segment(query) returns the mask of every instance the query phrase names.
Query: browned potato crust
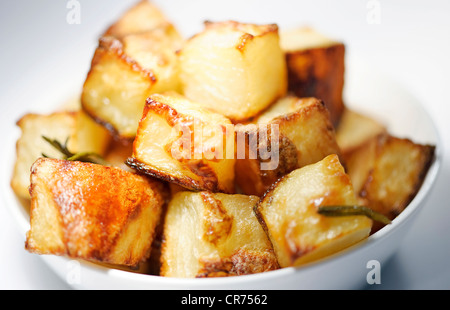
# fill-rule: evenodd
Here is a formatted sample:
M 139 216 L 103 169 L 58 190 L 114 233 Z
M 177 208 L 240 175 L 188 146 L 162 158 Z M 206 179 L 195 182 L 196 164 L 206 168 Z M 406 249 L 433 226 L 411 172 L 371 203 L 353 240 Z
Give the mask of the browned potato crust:
M 281 33 L 281 45 L 285 53 L 288 71 L 288 90 L 299 97 L 314 97 L 323 100 L 330 113 L 331 120 L 334 126 L 337 126 L 344 110 L 343 94 L 345 65 L 345 45 L 324 36 L 310 28 L 301 28 Z
M 253 209 L 259 198 L 254 196 L 222 194 L 223 193 L 200 192 L 177 192 L 169 204 L 165 221 L 161 260 L 162 264 L 161 271 L 162 276 L 171 277 L 194 278 L 234 276 L 263 272 L 278 269 L 279 267 L 271 245 L 253 213 Z
M 148 258 L 156 226 L 159 222 L 166 194 L 166 190 L 160 182 L 116 168 L 87 163 L 41 158 L 36 161 L 32 168 L 30 194 L 31 196 L 30 229 L 27 234 L 26 249 L 33 253 L 59 255 L 105 263 L 130 266 L 135 266 Z
M 346 158 L 347 168 L 350 176 L 355 187 L 355 191 L 359 196 L 361 201 L 366 205 L 392 219 L 402 212 L 416 195 L 421 186 L 423 181 L 434 158 L 435 147 L 431 145 L 418 144 L 409 139 L 396 137 L 386 133 L 383 133 L 375 137 L 351 153 Z

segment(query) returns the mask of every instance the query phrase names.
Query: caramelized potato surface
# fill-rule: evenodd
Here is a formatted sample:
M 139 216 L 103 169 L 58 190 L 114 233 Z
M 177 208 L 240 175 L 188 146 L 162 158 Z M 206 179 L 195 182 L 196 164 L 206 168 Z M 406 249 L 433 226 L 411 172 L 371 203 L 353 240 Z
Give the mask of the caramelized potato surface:
M 285 31 L 280 33 L 280 44 L 285 54 L 288 71 L 288 90 L 296 95 L 300 97 L 315 97 L 324 101 L 330 113 L 331 120 L 334 126 L 338 125 L 345 106 L 343 100 L 343 96 L 345 65 L 345 45 L 326 36 L 311 28 L 304 27 Z
M 27 234 L 26 249 L 33 253 L 58 255 L 98 262 L 120 265 L 135 266 L 148 258 L 156 226 L 159 222 L 162 209 L 165 199 L 165 190 L 161 183 L 114 167 L 108 167 L 94 164 L 53 159 L 41 159 L 36 161 L 32 168 L 30 192 L 31 196 L 30 229 Z
M 253 213 L 253 209 L 259 198 L 254 196 L 222 194 L 222 193 L 200 192 L 177 192 L 169 204 L 164 226 L 164 235 L 162 249 L 162 263 L 161 276 L 181 278 L 233 276 L 256 273 L 278 269 L 278 264 L 269 241 Z

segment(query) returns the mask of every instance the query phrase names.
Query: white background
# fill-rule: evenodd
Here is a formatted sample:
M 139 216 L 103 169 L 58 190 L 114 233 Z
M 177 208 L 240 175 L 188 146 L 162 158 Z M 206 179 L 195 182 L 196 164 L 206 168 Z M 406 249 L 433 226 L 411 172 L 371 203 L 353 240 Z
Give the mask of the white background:
M 346 43 L 348 56 L 363 58 L 401 83 L 425 104 L 426 108 L 435 120 L 444 144 L 444 162 L 435 187 L 425 209 L 414 224 L 404 242 L 392 259 L 382 267 L 382 284 L 364 287 L 370 289 L 450 289 L 450 205 L 448 198 L 450 179 L 450 100 L 447 92 L 450 87 L 450 2 L 446 0 L 418 1 L 379 0 L 380 8 L 380 24 L 370 24 L 367 18 L 370 11 L 367 6 L 371 0 L 315 1 L 212 1 L 154 0 L 173 21 L 184 35 L 189 36 L 201 29 L 203 20 L 222 20 L 233 19 L 246 22 L 276 23 L 281 27 L 310 25 Z M 11 126 L 21 114 L 33 109 L 33 103 L 39 101 L 26 91 L 31 88 L 33 81 L 45 79 L 60 68 L 54 68 L 55 64 L 67 63 L 67 76 L 61 75 L 59 84 L 48 84 L 48 91 L 57 94 L 64 91 L 65 83 L 76 81 L 81 87 L 93 53 L 98 35 L 126 8 L 135 1 L 81 0 L 81 25 L 69 25 L 66 20 L 68 1 L 40 0 L 1 0 L 0 5 L 0 73 L 1 139 L 6 138 Z M 0 285 L 0 289 L 70 289 L 66 282 L 60 279 L 36 256 L 24 251 L 24 239 L 11 215 L 0 200 Z M 11 101 L 4 98 L 18 98 Z

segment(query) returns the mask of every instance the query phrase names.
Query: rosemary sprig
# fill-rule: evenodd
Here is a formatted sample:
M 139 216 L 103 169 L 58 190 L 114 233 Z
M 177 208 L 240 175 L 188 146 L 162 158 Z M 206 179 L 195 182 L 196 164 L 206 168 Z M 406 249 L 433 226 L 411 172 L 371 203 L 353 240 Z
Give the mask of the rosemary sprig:
M 104 165 L 109 165 L 99 154 L 92 152 L 86 152 L 74 153 L 69 150 L 67 146 L 69 138 L 67 138 L 64 144 L 63 144 L 55 139 L 51 139 L 45 136 L 41 137 L 63 155 L 63 159 L 70 161 L 76 161 L 87 162 Z M 49 158 L 50 157 L 43 153 L 42 154 L 43 157 Z
M 325 216 L 343 216 L 362 215 L 366 216 L 372 219 L 372 220 L 380 222 L 384 224 L 390 224 L 391 222 L 387 217 L 367 207 L 355 205 L 347 206 L 337 205 L 339 206 L 322 206 L 318 207 L 318 213 Z
M 45 136 L 42 136 L 42 138 L 55 148 L 57 150 L 62 153 L 65 157 L 70 157 L 74 155 L 73 153 L 68 150 L 67 146 L 69 138 L 67 138 L 64 144 L 61 144 L 60 142 L 55 139 L 51 139 Z M 45 157 L 49 157 L 47 155 L 43 154 L 41 154 Z

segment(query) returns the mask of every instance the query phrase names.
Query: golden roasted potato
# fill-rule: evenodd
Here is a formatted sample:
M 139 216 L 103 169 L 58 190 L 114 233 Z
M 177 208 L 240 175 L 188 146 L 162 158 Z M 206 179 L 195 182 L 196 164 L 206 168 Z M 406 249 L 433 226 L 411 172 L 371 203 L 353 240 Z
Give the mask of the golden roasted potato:
M 151 95 L 147 101 L 134 144 L 132 156 L 126 161 L 129 166 L 149 175 L 177 184 L 189 189 L 216 191 L 230 193 L 234 192 L 234 144 L 234 134 L 230 120 L 223 116 L 206 109 L 178 94 L 171 92 L 169 93 Z M 229 148 L 231 148 L 231 156 L 226 155 L 230 153 Z
M 23 116 L 17 123 L 21 130 L 21 134 L 16 143 L 16 159 L 11 182 L 11 186 L 17 195 L 26 199 L 30 198 L 28 189 L 30 184 L 30 170 L 33 163 L 44 154 L 47 156 L 55 158 L 62 158 L 62 154 L 45 141 L 42 136 L 57 140 L 63 144 L 67 139 L 69 150 L 74 153 L 83 152 L 93 152 L 103 156 L 111 140 L 108 132 L 102 127 L 94 122 L 86 115 L 82 111 L 70 112 L 63 111 L 49 114 L 36 114 L 30 113 Z
M 311 28 L 305 27 L 280 32 L 280 44 L 285 54 L 288 73 L 288 90 L 296 95 L 300 97 L 315 97 L 324 101 L 326 106 L 330 112 L 331 120 L 334 126 L 338 125 L 340 119 L 344 109 L 343 95 L 345 62 L 345 45 L 325 36 Z
M 298 98 L 294 96 L 286 96 L 278 101 L 254 120 L 254 124 L 237 127 L 236 131 L 237 147 L 238 152 L 245 144 L 245 156 L 238 153 L 235 167 L 236 183 L 243 193 L 260 196 L 275 182 L 280 178 L 293 170 L 318 161 L 331 154 L 340 154 L 340 150 L 337 144 L 334 129 L 330 121 L 329 113 L 322 101 L 315 98 Z M 268 150 L 269 156 L 260 152 Z M 262 135 L 262 131 L 267 131 L 266 136 Z M 252 142 L 257 139 L 257 143 Z
M 99 45 L 92 60 L 91 67 L 84 84 L 81 99 L 83 109 L 94 119 L 102 124 L 120 139 L 131 140 L 135 137 L 138 123 L 142 113 L 146 98 L 151 94 L 168 90 L 179 90 L 178 59 L 175 54 L 182 41 L 181 35 L 170 25 L 163 25 L 157 28 L 143 33 L 128 35 L 120 40 L 113 37 L 102 37 L 99 41 Z
M 188 278 L 233 276 L 256 273 L 277 269 L 278 264 L 271 245 L 267 237 L 252 211 L 258 201 L 258 197 L 234 194 L 203 192 L 178 192 L 169 203 L 164 226 L 161 262 L 161 276 Z
M 423 181 L 434 158 L 435 147 L 431 145 L 418 144 L 408 139 L 395 137 L 387 133 L 383 133 L 378 135 L 346 156 L 347 171 L 354 185 L 355 191 L 358 194 L 361 201 L 372 209 L 392 219 L 402 212 L 416 195 L 421 186 Z
M 32 166 L 30 194 L 31 194 L 30 229 L 27 233 L 26 248 L 31 253 L 60 255 L 78 259 L 119 265 L 134 266 L 148 258 L 156 226 L 159 222 L 161 213 L 165 200 L 165 189 L 160 182 L 125 171 L 119 168 L 81 162 L 40 158 Z
M 362 113 L 346 108 L 343 113 L 339 124 L 336 129 L 336 139 L 342 154 L 352 153 L 352 151 L 368 141 L 379 134 L 387 132 L 386 126 L 379 121 Z
M 124 12 L 117 21 L 116 21 L 105 31 L 104 36 L 113 36 L 119 38 L 121 38 L 127 35 L 145 32 L 153 29 L 168 22 L 167 18 L 159 8 L 147 0 L 142 0 Z
M 302 167 L 293 171 L 278 181 L 271 190 L 266 193 L 255 209 L 258 218 L 272 242 L 276 255 L 281 267 L 298 266 L 329 256 L 361 241 L 370 235 L 372 220 L 365 216 L 357 215 L 337 217 L 329 217 L 317 213 L 320 206 L 355 205 L 357 201 L 349 176 L 345 173 L 337 155 L 333 154 L 316 163 Z
M 279 45 L 278 27 L 274 25 L 263 25 L 245 24 L 232 21 L 212 23 L 214 22 L 206 22 L 204 31 L 190 38 L 178 53 L 180 61 L 180 77 L 184 95 L 188 98 L 230 118 L 235 123 L 242 122 L 256 115 L 286 93 L 287 85 L 286 65 L 283 53 Z

